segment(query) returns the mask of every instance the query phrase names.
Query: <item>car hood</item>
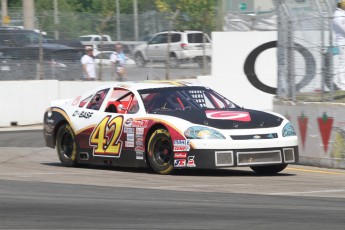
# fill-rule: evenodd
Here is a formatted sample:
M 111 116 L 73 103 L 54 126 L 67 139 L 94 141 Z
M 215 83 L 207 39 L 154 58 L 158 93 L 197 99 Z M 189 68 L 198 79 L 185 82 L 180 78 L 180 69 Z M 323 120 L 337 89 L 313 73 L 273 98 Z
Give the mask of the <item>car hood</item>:
M 188 121 L 195 124 L 204 125 L 220 129 L 242 129 L 265 128 L 279 127 L 283 122 L 283 118 L 269 113 L 255 110 L 241 109 L 215 110 L 204 109 L 202 110 L 192 110 L 188 111 L 184 110 L 172 111 L 156 111 L 155 114 L 167 115 L 180 118 Z

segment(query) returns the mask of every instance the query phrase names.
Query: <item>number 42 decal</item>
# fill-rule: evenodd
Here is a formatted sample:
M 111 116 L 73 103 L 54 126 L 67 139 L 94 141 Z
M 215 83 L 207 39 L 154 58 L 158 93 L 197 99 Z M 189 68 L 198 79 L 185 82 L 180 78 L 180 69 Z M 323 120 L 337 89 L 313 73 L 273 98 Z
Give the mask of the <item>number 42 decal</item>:
M 94 155 L 112 155 L 119 156 L 122 148 L 122 143 L 119 139 L 122 133 L 123 126 L 123 116 L 118 116 L 109 121 L 112 116 L 106 116 L 97 126 L 93 131 L 90 137 L 90 145 L 95 147 L 94 150 Z

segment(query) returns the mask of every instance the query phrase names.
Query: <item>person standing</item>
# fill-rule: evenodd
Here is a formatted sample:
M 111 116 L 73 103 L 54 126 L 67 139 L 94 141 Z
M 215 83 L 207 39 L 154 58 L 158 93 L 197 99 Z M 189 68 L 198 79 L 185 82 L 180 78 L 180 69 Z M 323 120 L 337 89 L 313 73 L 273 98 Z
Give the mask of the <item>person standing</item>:
M 335 74 L 334 84 L 335 83 L 337 88 L 341 90 L 345 90 L 345 0 L 337 0 L 337 8 L 334 13 L 333 18 L 333 29 L 335 37 L 334 38 L 335 45 L 339 51 L 339 54 L 337 51 L 337 59 L 335 59 L 335 63 L 338 68 L 337 74 Z
M 86 45 L 85 50 L 86 53 L 82 56 L 81 61 L 82 66 L 83 74 L 85 80 L 96 80 L 96 63 L 93 56 L 93 50 L 92 46 L 87 46 Z
M 113 65 L 117 76 L 117 80 L 120 81 L 121 81 L 125 80 L 126 72 L 125 67 L 126 57 L 124 53 L 122 44 L 119 43 L 115 45 L 115 52 L 111 54 L 110 59 Z

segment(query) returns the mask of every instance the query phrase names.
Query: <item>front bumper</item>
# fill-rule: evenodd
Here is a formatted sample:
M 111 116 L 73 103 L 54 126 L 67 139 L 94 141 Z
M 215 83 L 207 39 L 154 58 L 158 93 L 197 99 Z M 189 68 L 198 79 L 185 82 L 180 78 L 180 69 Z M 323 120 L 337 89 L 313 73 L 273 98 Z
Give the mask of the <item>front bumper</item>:
M 185 164 L 180 164 L 184 159 L 175 159 L 175 168 L 184 167 L 189 167 L 211 169 L 215 168 L 230 167 L 244 167 L 269 165 L 298 163 L 298 159 L 299 155 L 298 146 L 289 146 L 287 147 L 271 148 L 237 149 L 191 149 L 188 153 L 188 155 L 185 160 Z

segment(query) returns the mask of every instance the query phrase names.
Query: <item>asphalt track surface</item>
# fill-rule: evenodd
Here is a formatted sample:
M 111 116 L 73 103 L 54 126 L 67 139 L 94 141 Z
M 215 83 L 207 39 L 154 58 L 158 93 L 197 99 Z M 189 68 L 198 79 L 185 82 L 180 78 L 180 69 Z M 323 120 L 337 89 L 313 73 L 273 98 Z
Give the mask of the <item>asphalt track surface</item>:
M 345 229 L 345 170 L 319 168 L 299 165 L 292 165 L 276 176 L 259 176 L 246 168 L 210 170 L 182 170 L 173 175 L 159 175 L 146 168 L 91 167 L 87 166 L 72 168 L 61 167 L 55 150 L 44 147 L 41 130 L 0 131 L 0 229 L 290 229 Z

